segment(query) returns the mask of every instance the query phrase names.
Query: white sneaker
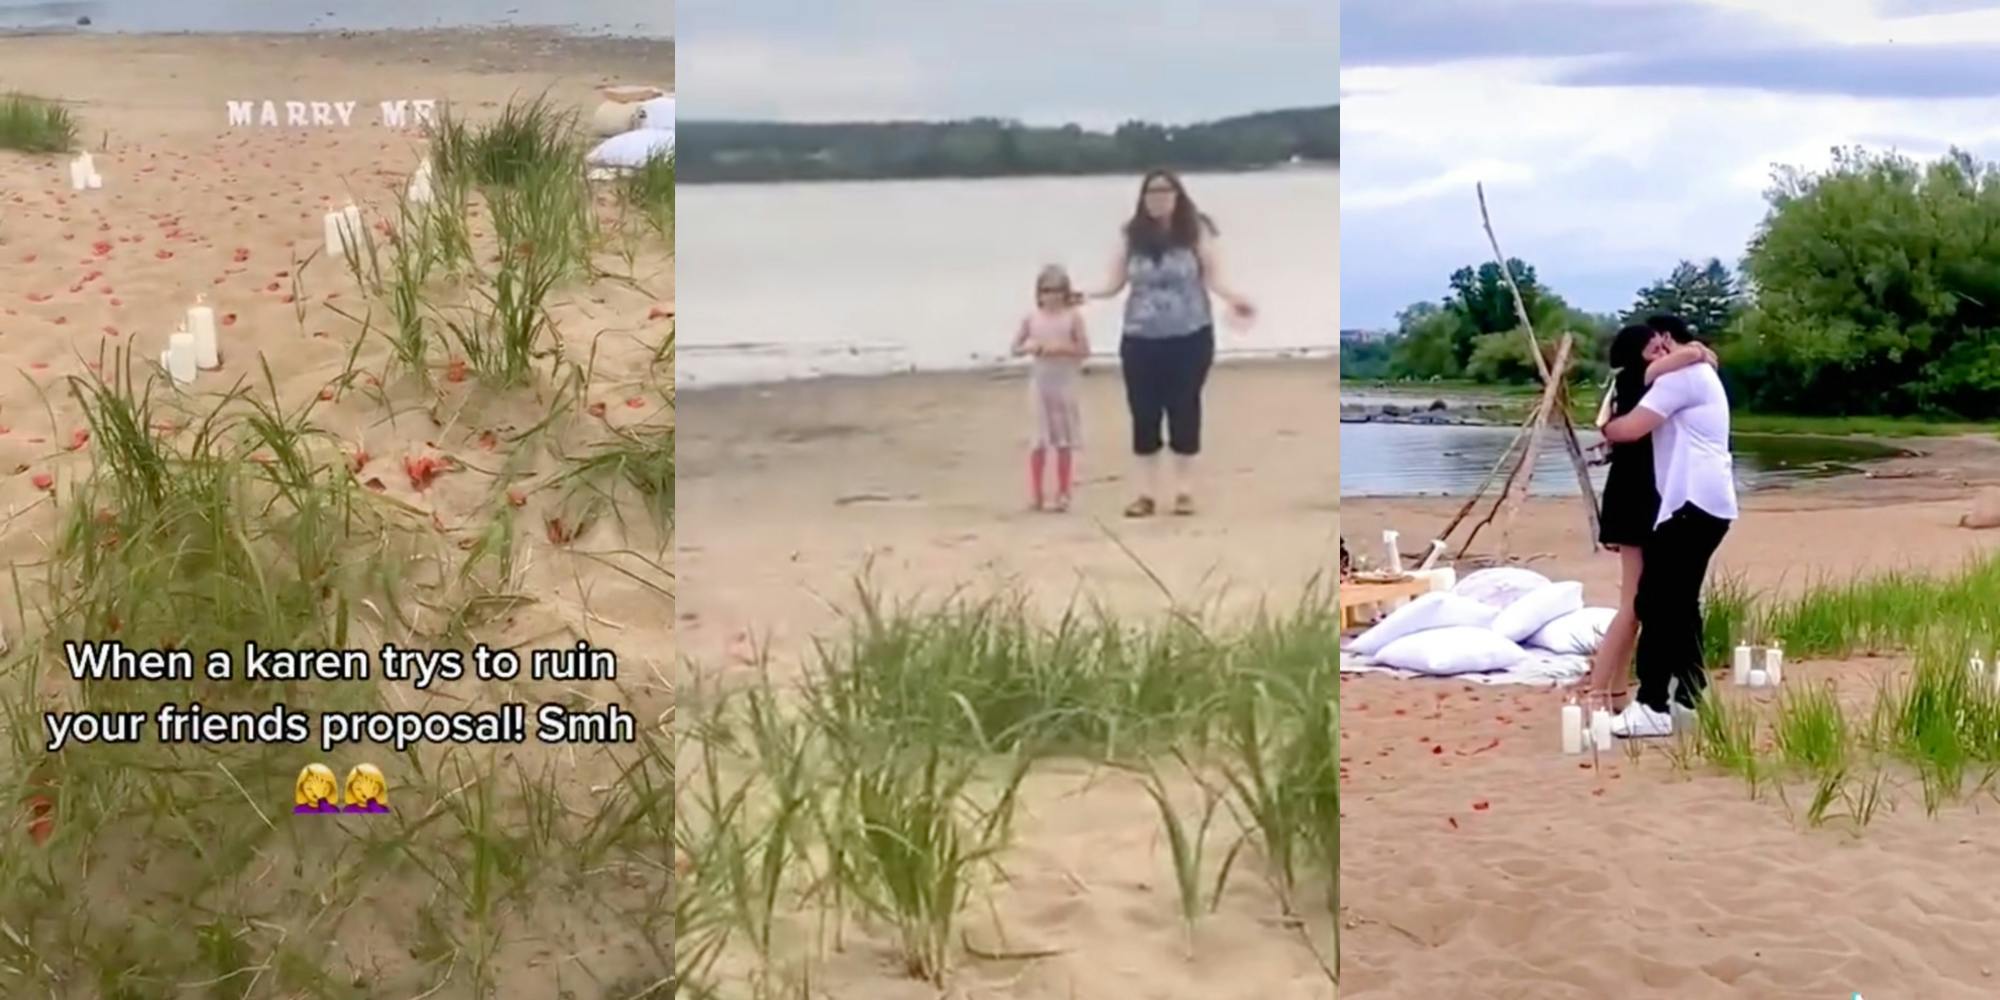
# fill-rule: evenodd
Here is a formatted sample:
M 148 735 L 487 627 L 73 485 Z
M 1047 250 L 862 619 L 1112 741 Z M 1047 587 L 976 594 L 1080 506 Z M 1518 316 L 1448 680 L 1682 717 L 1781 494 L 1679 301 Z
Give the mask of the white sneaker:
M 1628 739 L 1670 737 L 1673 733 L 1674 720 L 1671 714 L 1654 710 L 1635 700 L 1611 719 L 1611 731 L 1614 736 Z

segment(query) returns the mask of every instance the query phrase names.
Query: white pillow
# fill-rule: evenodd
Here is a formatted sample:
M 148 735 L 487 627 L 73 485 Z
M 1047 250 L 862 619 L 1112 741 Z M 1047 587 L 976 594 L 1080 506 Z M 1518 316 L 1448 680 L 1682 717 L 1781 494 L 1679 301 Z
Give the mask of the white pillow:
M 1452 592 L 1464 597 L 1480 601 L 1496 609 L 1503 609 L 1530 593 L 1550 585 L 1551 581 L 1544 576 L 1531 570 L 1517 567 L 1496 567 L 1474 572 L 1466 576 L 1453 587 Z
M 1397 639 L 1426 630 L 1452 626 L 1485 626 L 1493 620 L 1496 612 L 1484 604 L 1446 592 L 1433 592 L 1418 597 L 1396 610 L 1350 643 L 1348 650 L 1366 656 L 1373 656 Z
M 1551 584 L 1519 598 L 1500 611 L 1492 621 L 1491 628 L 1497 633 L 1515 642 L 1526 640 L 1551 621 L 1583 608 L 1582 583 L 1572 581 Z
M 1487 628 L 1468 626 L 1450 626 L 1408 635 L 1391 643 L 1374 658 L 1379 664 L 1421 673 L 1440 676 L 1498 671 L 1513 665 L 1527 657 L 1527 653 L 1516 643 Z
M 640 103 L 637 115 L 637 127 L 643 129 L 659 129 L 672 130 L 676 123 L 675 98 L 671 96 L 666 96 L 648 100 Z
M 674 150 L 674 131 L 670 128 L 655 129 L 639 129 L 607 139 L 588 154 L 585 162 L 595 165 L 638 168 L 655 155 L 671 154 Z
M 1617 613 L 1617 609 L 1601 607 L 1587 607 L 1568 613 L 1546 624 L 1527 640 L 1526 645 L 1560 654 L 1577 655 L 1590 655 L 1596 652 Z

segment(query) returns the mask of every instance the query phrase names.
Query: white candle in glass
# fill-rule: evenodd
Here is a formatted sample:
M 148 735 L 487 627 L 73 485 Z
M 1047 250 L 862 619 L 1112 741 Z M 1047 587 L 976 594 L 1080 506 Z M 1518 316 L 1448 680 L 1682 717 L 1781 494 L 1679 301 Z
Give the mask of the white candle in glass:
M 1562 749 L 1567 756 L 1582 753 L 1583 728 L 1583 708 L 1572 699 L 1564 705 L 1561 712 L 1562 730 Z
M 196 377 L 195 337 L 188 333 L 177 333 L 170 336 L 169 359 L 169 373 L 177 383 L 191 383 Z
M 93 171 L 89 175 L 87 183 L 88 188 L 94 190 L 103 188 L 103 180 L 101 176 Z
M 73 190 L 84 190 L 87 186 L 87 178 L 81 158 L 77 158 L 70 161 L 70 177 Z
M 203 369 L 215 369 L 219 367 L 219 347 L 214 309 L 205 303 L 205 297 L 198 296 L 195 304 L 187 312 L 187 326 L 194 339 L 197 365 Z
M 1591 720 L 1592 741 L 1598 750 L 1607 751 L 1611 749 L 1613 739 L 1611 729 L 1612 715 L 1607 709 L 1599 708 L 1592 713 Z
M 1768 682 L 1774 686 L 1782 684 L 1782 668 L 1783 654 L 1781 646 L 1774 641 L 1772 645 L 1766 648 L 1764 669 Z
M 1382 536 L 1387 558 L 1387 570 L 1392 573 L 1402 573 L 1402 561 L 1398 543 L 1399 537 L 1399 532 L 1392 530 L 1385 530 Z
M 350 201 L 343 210 L 342 215 L 349 238 L 358 253 L 361 246 L 363 234 L 363 221 L 359 208 Z
M 1753 669 L 1749 671 L 1749 686 L 1753 687 L 1762 687 L 1766 686 L 1768 678 L 1766 672 L 1761 669 Z

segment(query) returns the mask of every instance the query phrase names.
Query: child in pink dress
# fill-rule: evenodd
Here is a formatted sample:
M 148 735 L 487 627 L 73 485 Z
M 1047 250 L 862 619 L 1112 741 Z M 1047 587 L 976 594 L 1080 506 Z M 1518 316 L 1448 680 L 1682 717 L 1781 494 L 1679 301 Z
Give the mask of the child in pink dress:
M 1048 452 L 1055 451 L 1057 468 L 1056 511 L 1069 509 L 1073 480 L 1073 452 L 1082 445 L 1079 382 L 1082 366 L 1091 349 L 1069 276 L 1061 267 L 1049 266 L 1042 271 L 1036 282 L 1036 307 L 1021 322 L 1012 347 L 1013 355 L 1033 357 L 1029 382 L 1036 432 L 1030 453 L 1030 476 L 1033 509 L 1040 510 L 1045 506 L 1045 474 Z

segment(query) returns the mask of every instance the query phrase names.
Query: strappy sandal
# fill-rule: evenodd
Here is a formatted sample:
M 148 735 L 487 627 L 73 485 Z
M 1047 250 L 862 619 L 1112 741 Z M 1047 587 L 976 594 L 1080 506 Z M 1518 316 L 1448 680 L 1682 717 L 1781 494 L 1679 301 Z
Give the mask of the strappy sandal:
M 1128 518 L 1143 518 L 1153 516 L 1156 512 L 1156 505 L 1154 499 L 1148 496 L 1143 496 L 1138 498 L 1125 508 L 1124 516 Z
M 1194 500 L 1191 495 L 1184 493 L 1177 495 L 1171 512 L 1177 516 L 1190 516 L 1197 512 Z

